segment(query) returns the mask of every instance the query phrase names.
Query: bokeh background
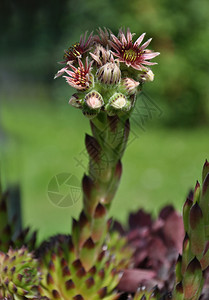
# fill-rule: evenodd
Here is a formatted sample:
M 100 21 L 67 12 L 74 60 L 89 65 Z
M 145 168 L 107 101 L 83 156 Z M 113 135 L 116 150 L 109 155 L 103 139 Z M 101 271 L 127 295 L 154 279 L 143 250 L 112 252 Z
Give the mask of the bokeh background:
M 196 179 L 201 180 L 201 169 L 205 159 L 209 157 L 209 74 L 209 0 L 172 1 L 166 0 L 151 1 L 99 0 L 30 0 L 1 0 L 0 5 L 0 129 L 0 151 L 1 173 L 4 186 L 19 183 L 21 188 L 23 220 L 24 224 L 39 230 L 39 240 L 59 232 L 65 233 L 71 231 L 71 216 L 77 217 L 83 203 L 81 198 L 73 205 L 63 208 L 52 204 L 47 196 L 48 184 L 54 175 L 65 172 L 70 173 L 80 180 L 87 167 L 87 159 L 83 152 L 84 148 L 84 134 L 90 132 L 88 121 L 81 113 L 68 105 L 68 99 L 73 92 L 63 79 L 54 80 L 53 76 L 59 68 L 58 61 L 62 60 L 63 50 L 79 40 L 81 34 L 87 30 L 91 32 L 99 27 L 109 27 L 116 35 L 120 27 L 128 27 L 138 35 L 146 31 L 148 38 L 153 37 L 151 48 L 162 53 L 157 59 L 158 65 L 153 67 L 155 78 L 154 82 L 147 85 L 138 100 L 136 112 L 131 121 L 132 127 L 130 143 L 123 160 L 124 171 L 120 187 L 112 207 L 111 212 L 114 217 L 125 222 L 129 212 L 141 207 L 156 215 L 161 207 L 166 204 L 173 204 L 179 211 L 189 190 L 195 185 Z

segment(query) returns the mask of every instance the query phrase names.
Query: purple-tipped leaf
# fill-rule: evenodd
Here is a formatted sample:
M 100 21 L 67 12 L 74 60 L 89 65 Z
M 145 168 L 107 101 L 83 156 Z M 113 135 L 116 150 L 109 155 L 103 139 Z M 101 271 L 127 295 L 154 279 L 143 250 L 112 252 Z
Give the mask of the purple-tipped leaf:
M 92 179 L 89 176 L 85 175 L 84 176 L 82 181 L 82 185 L 84 194 L 83 200 L 84 204 L 84 210 L 88 217 L 89 216 L 93 216 L 95 209 L 99 201 L 99 194 L 96 186 Z
M 181 271 L 182 267 L 182 257 L 183 256 L 179 255 L 176 263 L 175 270 L 176 278 L 176 282 L 178 282 L 182 281 L 182 275 Z
M 208 173 L 205 178 L 203 183 L 202 192 L 202 197 L 201 202 L 200 202 L 203 208 L 202 208 L 203 210 L 204 218 L 206 222 L 206 224 L 208 224 L 209 226 L 209 173 Z
M 206 247 L 206 250 L 204 254 L 200 260 L 200 263 L 203 271 L 204 270 L 209 266 L 209 248 L 207 249 Z
M 189 230 L 189 216 L 190 210 L 193 204 L 193 201 L 191 199 L 187 198 L 184 204 L 183 209 L 183 216 L 184 228 L 185 232 L 188 232 Z
M 203 167 L 202 174 L 202 181 L 203 183 L 206 177 L 209 172 L 209 162 L 207 160 L 206 158 L 206 160 Z
M 198 181 L 197 180 L 196 184 L 193 196 L 193 200 L 194 204 L 195 202 L 199 202 L 200 196 L 200 185 Z
M 80 260 L 81 260 L 84 267 L 86 271 L 89 271 L 94 264 L 94 263 L 96 259 L 96 246 L 94 242 L 91 237 L 88 239 L 87 239 L 82 248 L 80 252 Z
M 94 217 L 92 223 L 92 237 L 95 243 L 96 242 L 100 242 L 100 244 L 103 243 L 105 237 L 107 232 L 106 227 L 107 229 L 107 211 L 105 207 L 100 203 L 96 206 Z
M 180 283 L 177 283 L 174 291 L 172 296 L 172 300 L 184 300 L 183 287 L 182 282 L 178 282 Z
M 83 210 L 80 215 L 78 224 L 79 228 L 78 230 L 79 238 L 79 242 L 78 240 L 79 245 L 79 249 L 81 248 L 84 243 L 88 238 L 91 234 L 91 231 L 90 224 L 87 217 L 86 216 Z
M 203 214 L 201 209 L 197 202 L 192 206 L 189 217 L 190 225 L 190 231 L 189 233 L 191 245 L 191 250 L 194 255 L 199 255 L 203 253 L 205 246 L 205 231 Z
M 95 138 L 87 134 L 86 133 L 85 142 L 86 148 L 91 159 L 96 163 L 98 163 L 100 161 L 101 147 Z
M 189 264 L 184 275 L 183 282 L 184 299 L 192 299 L 197 295 L 199 290 L 201 286 L 203 276 L 200 263 L 197 259 L 196 256 Z
M 190 242 L 188 234 L 186 232 L 183 243 L 182 260 L 182 264 L 181 271 L 183 276 L 189 263 L 194 257 L 194 256 L 191 252 L 190 246 Z

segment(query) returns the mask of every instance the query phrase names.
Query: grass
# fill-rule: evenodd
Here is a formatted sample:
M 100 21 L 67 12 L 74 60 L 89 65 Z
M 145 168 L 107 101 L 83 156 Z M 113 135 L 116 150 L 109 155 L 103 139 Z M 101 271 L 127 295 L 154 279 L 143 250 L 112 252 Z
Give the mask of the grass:
M 81 112 L 70 107 L 66 104 L 62 105 L 33 101 L 28 102 L 19 100 L 15 102 L 13 101 L 4 102 L 1 108 L 1 113 L 4 135 L 0 142 L 1 149 L 0 153 L 4 183 L 12 183 L 19 182 L 21 186 L 23 203 L 22 207 L 25 225 L 30 225 L 35 229 L 39 229 L 39 239 L 41 240 L 52 234 L 69 232 L 71 228 L 71 217 L 77 217 L 81 209 L 82 203 L 81 197 L 74 205 L 64 208 L 57 207 L 50 202 L 47 194 L 48 184 L 54 175 L 64 172 L 72 173 L 80 180 L 87 169 L 87 158 L 81 153 L 84 149 L 84 132 L 90 133 L 88 120 L 81 116 Z M 201 180 L 201 169 L 205 159 L 209 158 L 208 147 L 208 128 L 203 128 L 188 130 L 180 130 L 161 128 L 151 124 L 143 131 L 136 126 L 132 128 L 132 136 L 135 131 L 138 136 L 128 147 L 123 159 L 123 174 L 120 187 L 111 209 L 111 215 L 125 223 L 129 212 L 142 207 L 155 215 L 163 205 L 172 204 L 180 211 L 188 191 L 195 185 L 196 179 Z M 82 159 L 84 167 L 78 166 L 75 159 Z

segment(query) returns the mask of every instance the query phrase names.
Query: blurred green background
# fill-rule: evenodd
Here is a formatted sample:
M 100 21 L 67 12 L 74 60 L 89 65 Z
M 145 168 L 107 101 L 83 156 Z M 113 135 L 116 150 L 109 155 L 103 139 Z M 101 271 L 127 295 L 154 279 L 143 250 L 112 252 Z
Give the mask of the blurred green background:
M 209 73 L 209 4 L 208 0 L 173 1 L 165 0 L 153 1 L 97 0 L 9 1 L 2 0 L 0 4 L 0 85 L 0 157 L 3 181 L 5 186 L 16 183 L 21 185 L 23 204 L 22 208 L 24 224 L 40 230 L 39 240 L 52 234 L 60 232 L 69 232 L 71 227 L 71 216 L 77 217 L 82 205 L 82 198 L 73 205 L 66 208 L 57 207 L 50 202 L 47 194 L 48 184 L 54 175 L 64 172 L 72 173 L 80 180 L 87 167 L 87 160 L 84 154 L 84 132 L 90 132 L 88 121 L 77 111 L 67 104 L 72 91 L 63 79 L 52 80 L 59 66 L 56 62 L 62 60 L 63 50 L 79 40 L 81 34 L 105 26 L 110 28 L 116 35 L 120 27 L 128 27 L 138 35 L 146 31 L 148 38 L 153 37 L 151 48 L 162 53 L 157 59 L 158 65 L 153 67 L 155 78 L 154 82 L 147 85 L 143 94 L 138 99 L 136 112 L 131 121 L 132 127 L 129 145 L 123 160 L 124 171 L 120 187 L 112 207 L 111 212 L 114 217 L 124 222 L 129 212 L 142 206 L 155 215 L 164 204 L 171 203 L 180 210 L 189 189 L 194 186 L 196 179 L 201 179 L 201 169 L 205 159 L 209 157 Z M 82 160 L 83 166 L 78 164 L 77 160 Z

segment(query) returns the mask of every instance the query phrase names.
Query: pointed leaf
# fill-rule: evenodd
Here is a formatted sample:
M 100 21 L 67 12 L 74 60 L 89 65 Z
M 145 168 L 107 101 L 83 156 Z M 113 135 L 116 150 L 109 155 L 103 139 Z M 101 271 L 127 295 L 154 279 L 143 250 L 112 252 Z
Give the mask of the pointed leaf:
M 182 275 L 181 271 L 182 267 L 182 257 L 183 256 L 179 255 L 177 260 L 175 268 L 176 280 L 177 283 L 181 281 L 182 281 Z
M 107 216 L 107 211 L 105 207 L 100 203 L 99 203 L 96 208 L 95 210 L 92 227 L 92 238 L 94 241 L 95 242 L 101 241 L 102 243 L 102 238 L 104 234 L 104 231 L 106 235 L 106 230 L 104 230 L 106 228 Z
M 202 280 L 203 276 L 200 263 L 197 259 L 196 256 L 189 264 L 184 275 L 183 283 L 184 297 L 186 299 L 190 299 L 195 296 L 198 292 L 201 285 Z
M 84 210 L 88 217 L 89 216 L 93 216 L 95 209 L 99 201 L 99 197 L 97 188 L 95 184 L 91 178 L 89 176 L 85 175 L 84 175 L 82 183 L 84 195 L 84 200 L 83 198 L 84 206 Z
M 190 221 L 190 233 L 191 250 L 194 255 L 198 255 L 203 253 L 205 245 L 205 235 L 204 220 L 201 208 L 200 207 L 197 202 L 192 206 L 192 207 L 190 211 L 189 221 Z
M 209 162 L 207 160 L 207 158 L 203 167 L 202 174 L 202 183 L 203 183 L 206 177 L 209 172 Z
M 182 260 L 182 267 L 181 271 L 183 276 L 189 263 L 194 257 L 195 256 L 191 253 L 190 246 L 190 242 L 188 234 L 186 232 L 185 237 L 183 243 Z
M 200 185 L 198 181 L 197 180 L 196 184 L 193 196 L 193 200 L 194 204 L 195 202 L 199 202 L 200 196 Z
M 80 252 L 80 260 L 81 260 L 84 267 L 86 271 L 89 271 L 92 266 L 93 266 L 96 259 L 96 248 L 95 244 L 92 239 L 93 238 L 89 238 L 84 244 Z
M 209 173 L 208 173 L 205 178 L 204 182 L 203 183 L 202 192 L 202 196 L 200 200 L 200 206 L 202 210 L 204 216 L 205 224 L 208 225 L 209 225 Z
M 193 201 L 188 198 L 187 199 L 184 204 L 183 209 L 183 216 L 184 228 L 185 232 L 189 232 L 189 216 L 190 210 L 193 204 Z

